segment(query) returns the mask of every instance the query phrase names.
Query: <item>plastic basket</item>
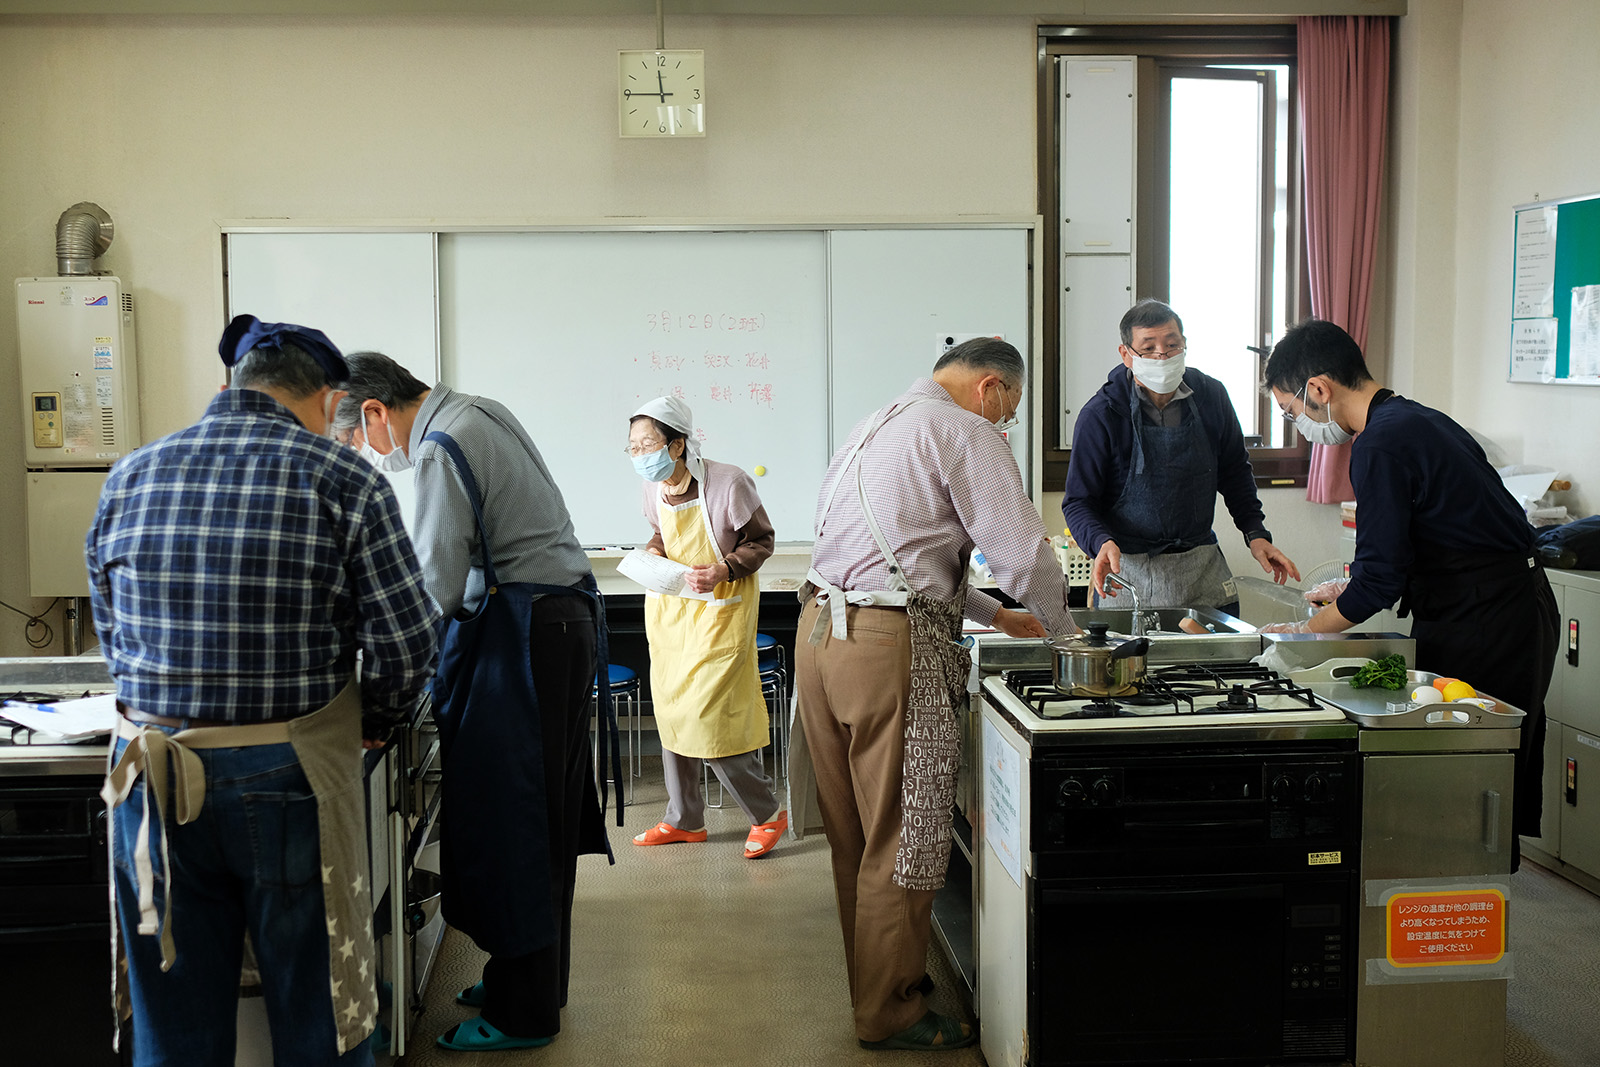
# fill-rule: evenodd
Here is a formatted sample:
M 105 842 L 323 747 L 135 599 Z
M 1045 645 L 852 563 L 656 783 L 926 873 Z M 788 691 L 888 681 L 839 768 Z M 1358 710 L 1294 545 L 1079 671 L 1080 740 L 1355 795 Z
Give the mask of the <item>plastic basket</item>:
M 1076 544 L 1072 543 L 1065 546 L 1058 546 L 1056 551 L 1069 586 L 1086 587 L 1090 585 L 1092 577 L 1093 558 L 1084 553 Z

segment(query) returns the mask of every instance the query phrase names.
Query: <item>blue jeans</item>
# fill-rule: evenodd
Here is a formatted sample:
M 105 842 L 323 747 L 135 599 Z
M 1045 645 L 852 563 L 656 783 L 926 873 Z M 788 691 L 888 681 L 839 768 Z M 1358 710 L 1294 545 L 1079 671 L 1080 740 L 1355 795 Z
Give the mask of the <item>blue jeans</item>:
M 168 828 L 172 883 L 171 922 L 177 957 L 171 971 L 162 974 L 159 938 L 138 935 L 138 892 L 132 858 L 144 805 L 142 781 L 115 814 L 114 878 L 121 938 L 128 959 L 135 1067 L 233 1067 L 243 938 L 248 930 L 258 962 L 276 1064 L 302 1067 L 330 1064 L 366 1066 L 373 1063 L 368 1041 L 339 1056 L 330 994 L 329 945 L 323 901 L 316 802 L 291 744 L 197 751 L 206 771 L 206 793 L 200 816 L 188 825 L 161 827 L 152 811 L 151 852 L 158 914 L 163 914 L 164 880 L 158 842 Z

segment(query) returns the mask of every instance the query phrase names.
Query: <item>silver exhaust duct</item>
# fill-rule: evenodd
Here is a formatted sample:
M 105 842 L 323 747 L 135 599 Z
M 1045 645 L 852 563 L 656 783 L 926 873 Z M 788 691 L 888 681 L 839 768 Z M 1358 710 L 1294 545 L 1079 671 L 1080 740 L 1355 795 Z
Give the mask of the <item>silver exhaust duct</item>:
M 56 253 L 58 261 L 58 275 L 93 275 L 93 261 L 106 251 L 114 237 L 114 224 L 108 213 L 96 203 L 80 202 L 65 210 L 58 220 L 56 231 Z

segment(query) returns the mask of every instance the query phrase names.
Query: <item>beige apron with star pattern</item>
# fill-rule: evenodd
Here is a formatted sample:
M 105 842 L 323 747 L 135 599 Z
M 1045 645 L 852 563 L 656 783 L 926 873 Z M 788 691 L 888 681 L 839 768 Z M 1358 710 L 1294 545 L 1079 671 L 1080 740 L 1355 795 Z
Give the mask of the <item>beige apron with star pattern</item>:
M 353 680 L 326 707 L 287 722 L 194 727 L 172 734 L 119 719 L 119 734 L 130 742 L 110 770 L 101 794 L 108 809 L 108 854 L 115 856 L 110 811 L 127 799 L 137 784 L 144 789 L 145 815 L 133 853 L 140 905 L 139 935 L 160 936 L 164 971 L 176 958 L 170 909 L 171 873 L 166 852 L 167 833 L 160 835 L 160 857 L 165 875 L 164 922 L 157 914 L 153 897 L 154 867 L 147 824 L 153 810 L 165 827 L 169 777 L 177 824 L 192 822 L 202 810 L 205 791 L 204 766 L 193 750 L 291 743 L 316 799 L 325 911 L 329 936 L 330 990 L 340 1055 L 353 1048 L 374 1031 L 378 1010 L 364 783 L 361 752 L 361 704 L 358 686 Z M 131 1014 L 113 887 L 112 900 L 113 999 L 120 1019 Z

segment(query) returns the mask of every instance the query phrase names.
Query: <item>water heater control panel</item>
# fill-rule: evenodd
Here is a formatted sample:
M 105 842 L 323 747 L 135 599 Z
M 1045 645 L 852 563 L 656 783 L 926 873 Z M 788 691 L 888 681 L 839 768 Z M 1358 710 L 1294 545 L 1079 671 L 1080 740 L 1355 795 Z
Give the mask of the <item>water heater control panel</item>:
M 32 394 L 33 416 L 33 448 L 62 448 L 63 442 L 61 422 L 61 394 L 57 392 L 36 392 Z

